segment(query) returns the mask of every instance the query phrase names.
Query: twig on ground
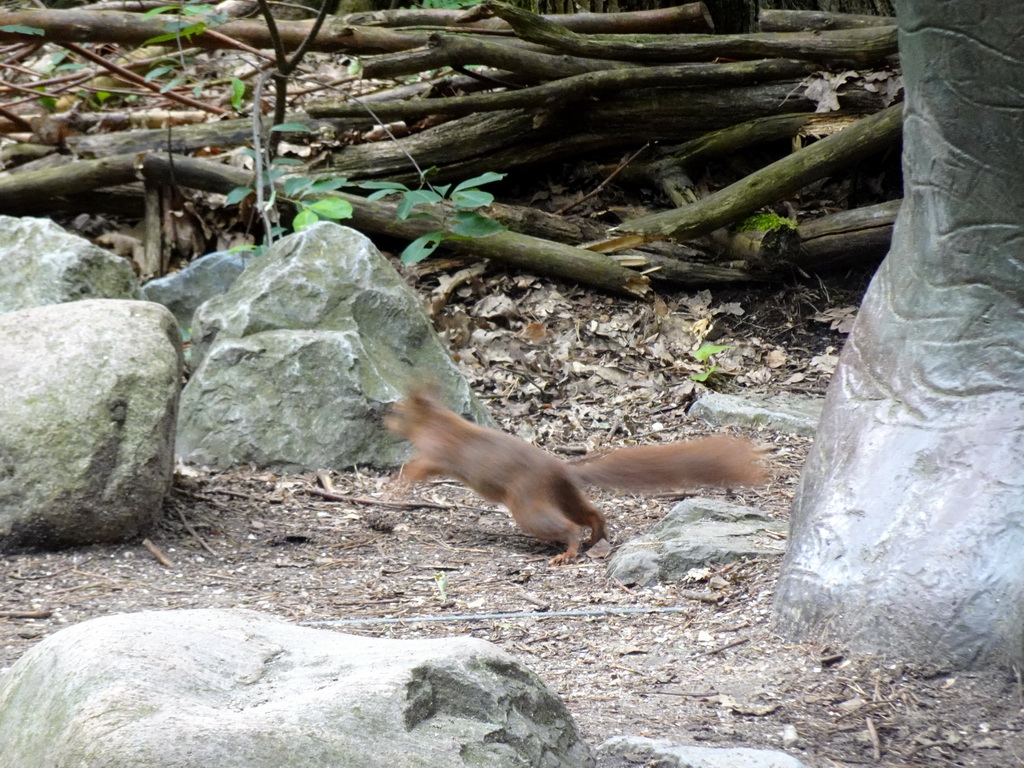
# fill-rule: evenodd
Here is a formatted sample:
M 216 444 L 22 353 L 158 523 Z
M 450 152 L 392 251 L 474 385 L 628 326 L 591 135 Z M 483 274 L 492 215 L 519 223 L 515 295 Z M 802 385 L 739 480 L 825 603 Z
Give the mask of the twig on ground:
M 701 656 L 708 656 L 715 655 L 742 644 L 749 642 L 750 638 L 741 638 L 725 645 L 702 653 Z
M 330 501 L 336 501 L 398 509 L 411 509 L 422 508 L 444 510 L 452 510 L 457 508 L 453 506 L 423 501 L 401 502 L 388 501 L 362 496 L 353 496 L 335 493 L 313 487 L 304 489 L 308 492 Z
M 142 541 L 142 545 L 147 549 L 162 566 L 169 568 L 174 567 L 174 563 L 154 544 L 147 538 Z
M 175 508 L 183 525 L 189 533 L 193 536 L 203 549 L 213 556 L 217 556 L 217 552 L 211 548 L 187 520 L 182 512 L 180 508 Z
M 0 611 L 0 618 L 13 619 L 44 619 L 52 617 L 54 611 L 50 610 L 22 611 L 12 610 L 10 611 Z

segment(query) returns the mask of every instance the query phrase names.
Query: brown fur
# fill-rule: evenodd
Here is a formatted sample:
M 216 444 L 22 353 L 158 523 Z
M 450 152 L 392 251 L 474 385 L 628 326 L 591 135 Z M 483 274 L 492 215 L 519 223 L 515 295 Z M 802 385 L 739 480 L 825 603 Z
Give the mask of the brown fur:
M 566 551 L 552 559 L 551 563 L 565 563 L 578 555 L 581 527 L 590 527 L 589 546 L 608 536 L 604 515 L 589 500 L 580 487 L 583 483 L 629 491 L 648 491 L 696 485 L 731 485 L 760 482 L 763 478 L 759 452 L 747 441 L 719 436 L 683 443 L 619 449 L 569 465 L 516 437 L 473 424 L 442 406 L 432 387 L 412 389 L 407 398 L 397 403 L 384 421 L 387 428 L 412 442 L 417 454 L 402 468 L 402 478 L 411 483 L 438 476 L 452 477 L 464 483 L 485 498 L 505 505 L 522 530 L 540 540 L 565 543 Z

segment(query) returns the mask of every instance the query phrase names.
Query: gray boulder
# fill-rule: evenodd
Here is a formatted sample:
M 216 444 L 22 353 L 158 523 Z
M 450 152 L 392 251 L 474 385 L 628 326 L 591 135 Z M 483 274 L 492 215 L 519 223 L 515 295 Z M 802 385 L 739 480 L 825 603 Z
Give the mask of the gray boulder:
M 158 517 L 172 478 L 176 406 L 182 372 L 179 331 L 172 315 L 161 306 L 143 301 L 86 300 L 0 314 L 0 492 L 0 551 L 122 541 L 147 530 Z
M 194 311 L 205 301 L 228 290 L 247 265 L 249 258 L 236 253 L 216 252 L 200 257 L 178 272 L 148 282 L 140 289 L 146 299 L 166 306 L 175 316 L 182 329 L 191 329 Z
M 730 562 L 750 557 L 781 556 L 785 548 L 782 541 L 766 534 L 773 533 L 778 537 L 785 537 L 787 524 L 772 519 L 760 511 L 714 499 L 693 498 L 682 502 L 672 509 L 666 517 L 646 534 L 626 542 L 616 551 L 608 565 L 608 575 L 624 583 L 644 585 L 679 580 L 690 570 L 711 563 Z
M 281 240 L 241 275 L 229 291 L 202 304 L 193 318 L 192 353 L 196 369 L 182 395 L 177 451 L 185 460 L 220 468 L 245 462 L 283 470 L 302 471 L 366 464 L 392 467 L 408 455 L 408 446 L 381 428 L 382 415 L 410 384 L 426 379 L 436 380 L 451 408 L 486 420 L 421 307 L 417 297 L 368 239 L 354 230 L 327 222 Z
M 741 396 L 717 393 L 709 393 L 700 398 L 690 409 L 689 415 L 702 419 L 715 426 L 734 426 L 766 428 L 785 433 L 809 436 L 815 435 L 825 399 L 784 393 L 768 397 L 749 395 Z
M 804 768 L 804 764 L 795 758 L 782 752 L 747 748 L 722 748 L 681 745 L 668 740 L 629 736 L 616 736 L 599 746 L 598 751 L 604 768 L 625 768 L 639 765 L 655 765 L 661 768 Z
M 239 610 L 181 610 L 108 616 L 60 630 L 28 651 L 0 681 L 0 764 L 22 768 L 49 768 L 56 765 L 96 768 L 250 768 L 403 767 L 579 768 L 593 765 L 593 757 L 561 701 L 534 674 L 488 642 L 468 637 L 400 640 L 371 638 L 297 626 L 255 612 Z
M 68 233 L 50 220 L 0 216 L 0 313 L 91 298 L 131 299 L 139 296 L 137 279 L 128 261 L 92 244 L 83 238 Z

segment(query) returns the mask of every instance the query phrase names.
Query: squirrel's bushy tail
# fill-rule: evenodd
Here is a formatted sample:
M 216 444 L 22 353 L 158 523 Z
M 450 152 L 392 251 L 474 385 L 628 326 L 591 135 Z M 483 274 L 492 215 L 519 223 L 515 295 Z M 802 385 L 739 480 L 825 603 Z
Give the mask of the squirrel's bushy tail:
M 676 489 L 685 487 L 706 485 L 729 486 L 755 484 L 763 481 L 765 476 L 761 451 L 747 440 L 723 436 L 714 436 L 681 443 L 622 448 L 569 464 L 568 468 L 574 478 L 583 483 L 607 489 L 639 492 Z

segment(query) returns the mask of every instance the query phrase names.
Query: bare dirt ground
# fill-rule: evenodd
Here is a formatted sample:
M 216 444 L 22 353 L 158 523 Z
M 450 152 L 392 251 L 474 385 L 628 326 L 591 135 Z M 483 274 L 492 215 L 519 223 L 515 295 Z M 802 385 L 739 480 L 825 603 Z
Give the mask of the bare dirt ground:
M 787 642 L 772 633 L 771 610 L 779 559 L 711 566 L 682 583 L 638 588 L 607 579 L 603 561 L 584 558 L 563 568 L 547 564 L 557 551 L 518 533 L 508 516 L 454 483 L 441 482 L 402 492 L 385 473 L 370 470 L 290 477 L 248 468 L 218 474 L 184 467 L 149 543 L 168 559 L 164 565 L 142 543 L 0 557 L 0 669 L 9 666 L 36 642 L 70 624 L 117 612 L 205 607 L 245 607 L 303 623 L 366 635 L 397 638 L 470 634 L 493 642 L 535 670 L 562 698 L 592 745 L 618 734 L 635 734 L 703 745 L 785 749 L 809 766 L 975 766 L 989 768 L 1024 765 L 1021 687 L 1009 672 L 965 673 L 845 655 L 843 649 Z M 732 345 L 718 357 L 712 387 L 729 391 L 823 393 L 843 337 L 837 328 L 859 299 L 860 277 L 835 285 L 665 295 L 654 306 L 616 300 L 531 279 L 470 275 L 455 288 L 442 276 L 439 291 L 453 290 L 439 320 L 471 381 L 501 426 L 566 457 L 604 445 L 683 439 L 711 431 L 684 413 L 700 389 L 689 376 L 708 368 L 688 354 L 697 342 Z M 760 488 L 706 492 L 786 518 L 807 445 L 805 439 L 763 431 L 746 433 L 769 449 L 772 481 Z M 664 516 L 678 497 L 639 498 L 597 494 L 618 543 L 640 534 Z M 439 278 L 423 273 L 420 284 L 429 289 Z M 325 483 L 342 499 L 324 498 Z

